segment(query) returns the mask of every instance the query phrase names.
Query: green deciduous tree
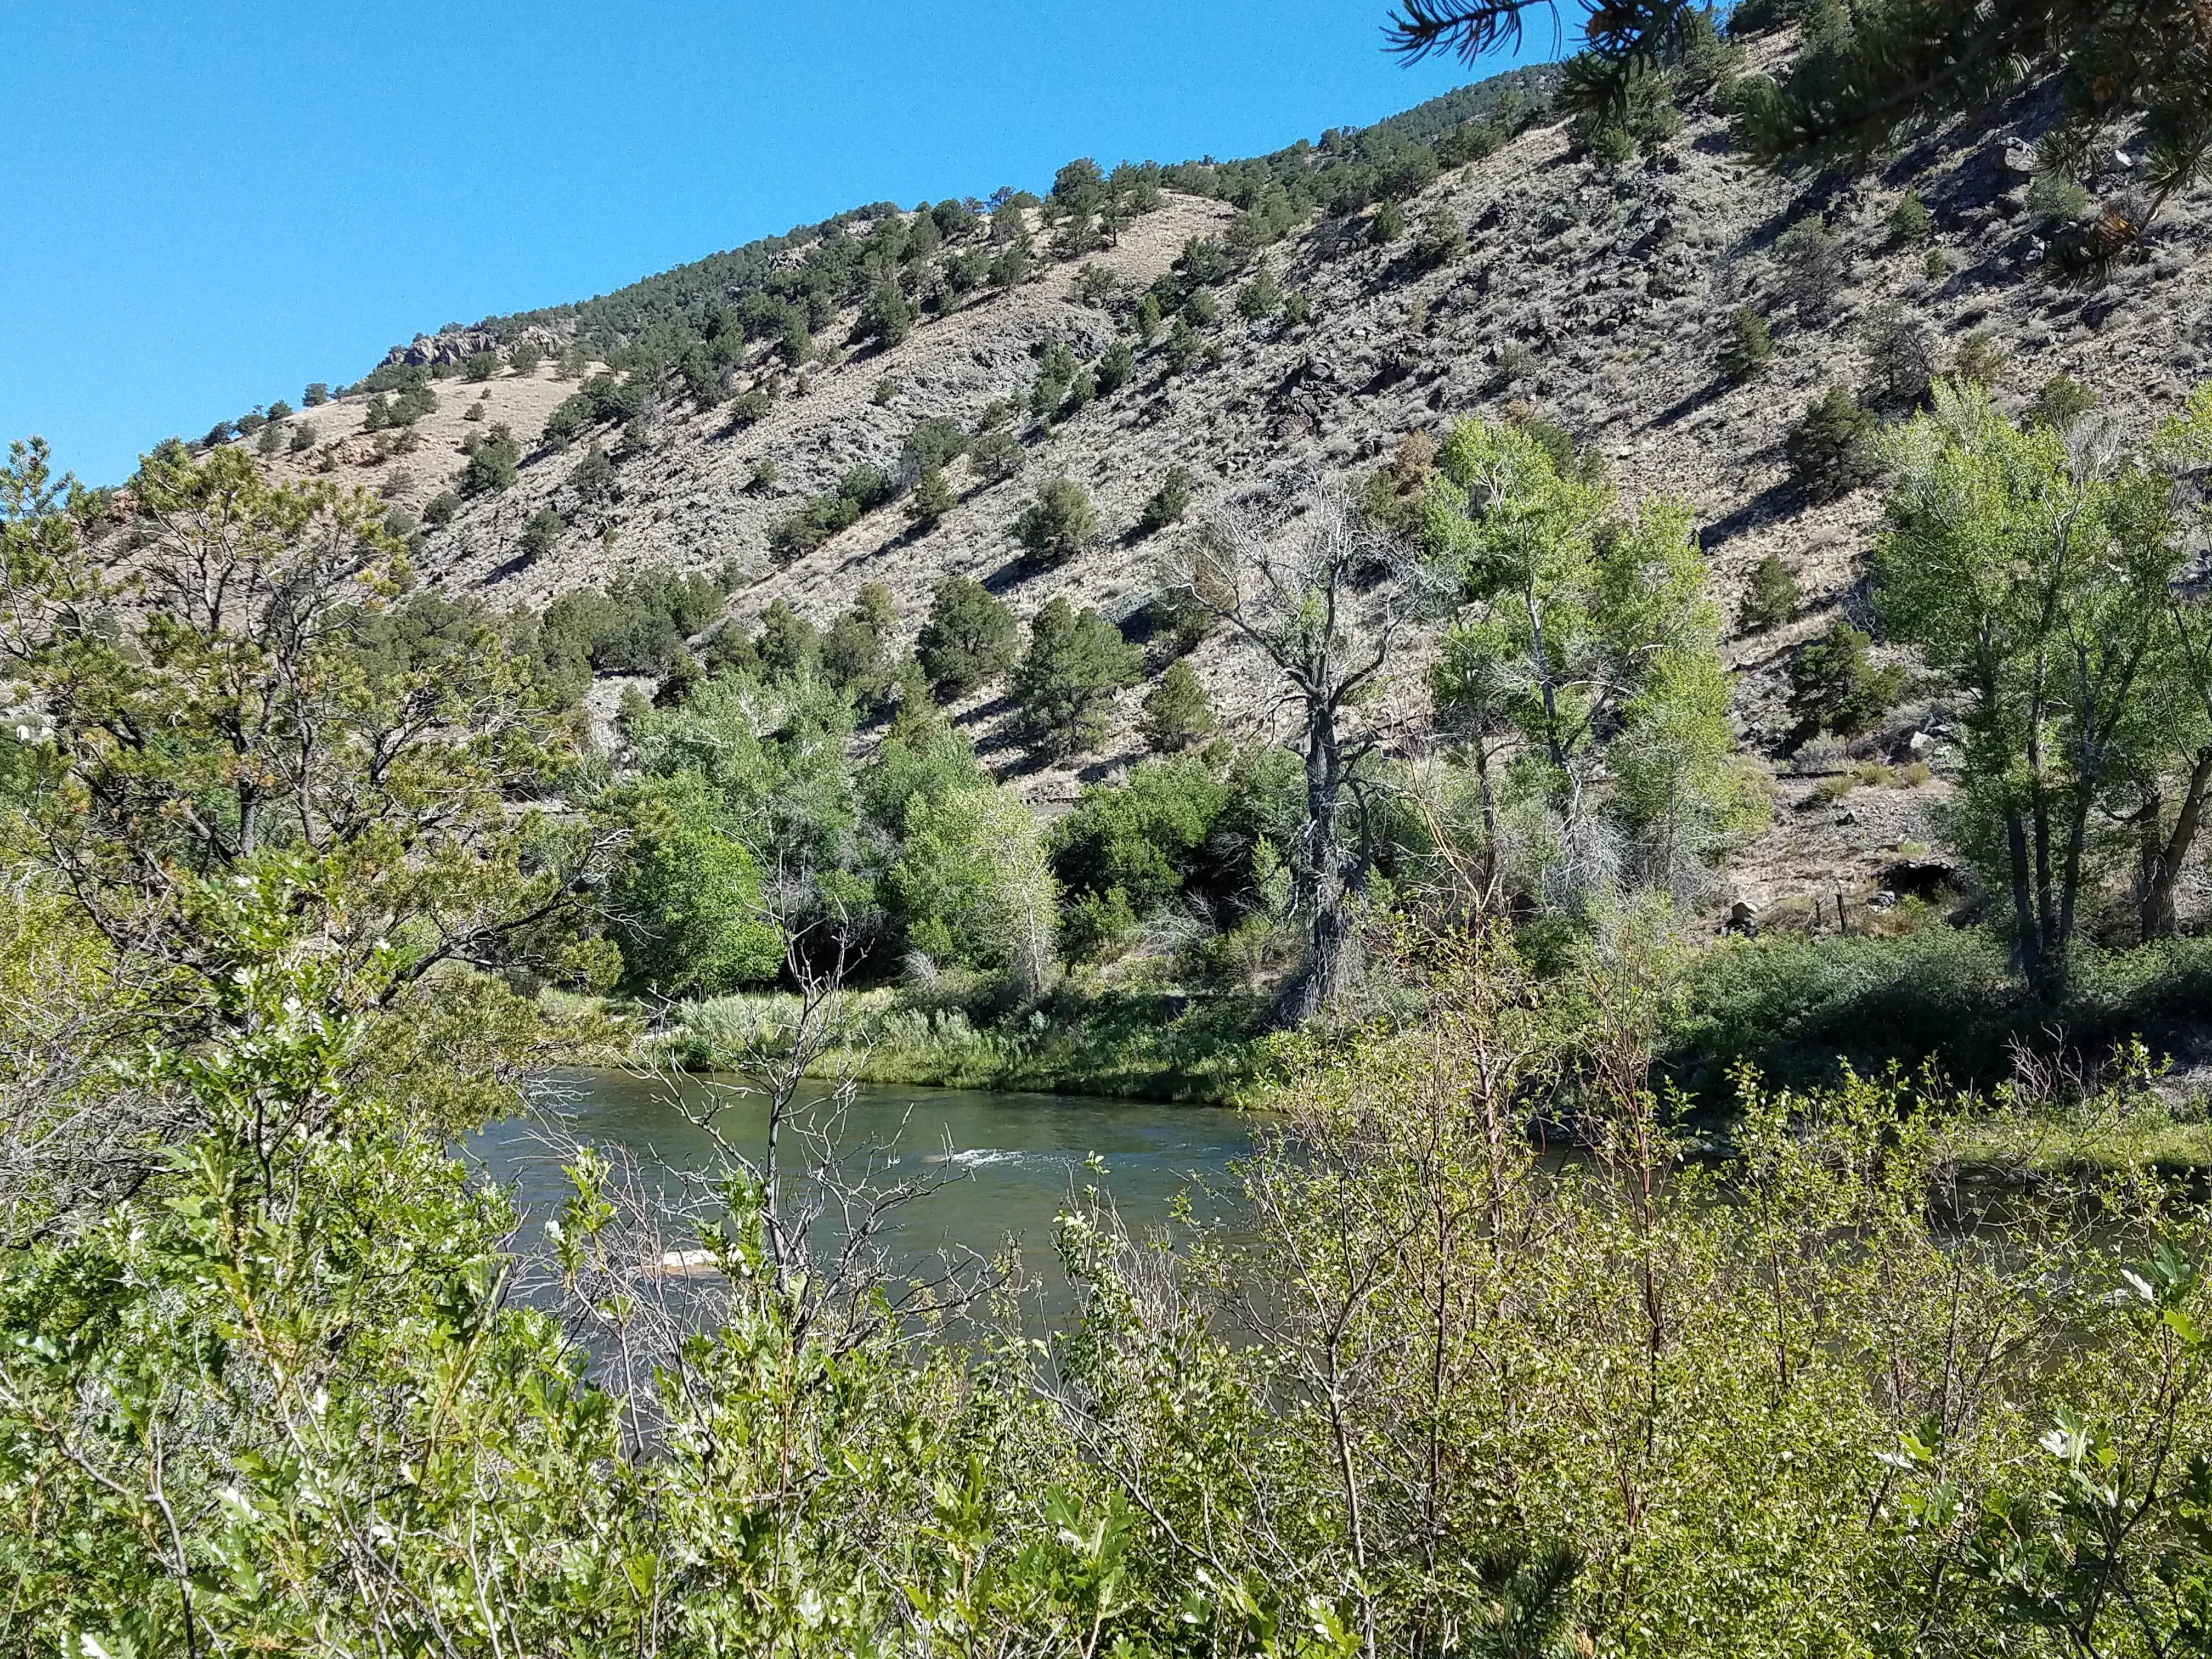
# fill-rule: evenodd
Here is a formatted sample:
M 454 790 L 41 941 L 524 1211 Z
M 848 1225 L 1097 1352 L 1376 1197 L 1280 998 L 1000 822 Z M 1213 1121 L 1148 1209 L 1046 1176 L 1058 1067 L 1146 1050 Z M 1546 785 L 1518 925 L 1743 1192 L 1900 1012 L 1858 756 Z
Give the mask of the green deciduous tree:
M 696 773 L 681 772 L 616 790 L 599 811 L 623 837 L 606 895 L 611 920 L 630 988 L 666 998 L 718 995 L 775 977 L 783 964 L 783 941 L 768 913 L 757 866 L 719 794 Z
M 1718 617 L 1684 506 L 1656 497 L 1622 514 L 1607 486 L 1565 476 L 1540 436 L 1516 425 L 1462 421 L 1439 450 L 1421 531 L 1426 557 L 1459 586 L 1462 608 L 1443 641 L 1433 677 L 1443 714 L 1468 734 L 1488 842 L 1499 841 L 1504 817 L 1520 817 L 1523 878 L 1567 905 L 1609 900 L 1620 885 L 1674 887 L 1691 879 L 1759 821 L 1762 810 L 1730 737 Z M 1492 899 L 1506 873 L 1488 846 L 1480 850 Z
M 1042 834 L 1035 814 L 1017 796 L 988 786 L 930 793 L 916 791 L 906 801 L 904 845 L 887 876 L 891 907 L 912 946 L 939 960 L 1006 972 L 1024 995 L 1046 989 L 1054 967 L 1057 890 L 1043 853 Z
M 2149 455 L 2128 455 L 2106 434 L 2073 445 L 2045 427 L 2022 431 L 1997 410 L 1984 391 L 1945 383 L 1936 388 L 1935 410 L 1896 432 L 1886 451 L 1899 476 L 1876 544 L 1877 602 L 1890 633 L 1912 646 L 1956 688 L 1966 737 L 1962 826 L 1967 848 L 2005 897 L 2019 963 L 2032 988 L 2046 997 L 2063 988 L 2083 905 L 2100 877 L 2100 815 L 2135 805 L 2143 785 L 2183 762 L 2173 744 L 2195 729 L 2175 717 L 2192 702 L 2191 655 L 2177 629 L 2184 525 L 2171 469 L 2212 448 L 2212 395 L 2202 390 Z

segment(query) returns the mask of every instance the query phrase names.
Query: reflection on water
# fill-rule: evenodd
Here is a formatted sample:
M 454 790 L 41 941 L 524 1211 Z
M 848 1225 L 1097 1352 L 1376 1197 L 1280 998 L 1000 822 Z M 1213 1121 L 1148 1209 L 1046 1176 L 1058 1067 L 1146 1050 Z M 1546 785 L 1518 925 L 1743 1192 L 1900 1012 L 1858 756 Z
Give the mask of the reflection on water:
M 1224 1189 L 1227 1164 L 1251 1150 L 1248 1121 L 1230 1110 L 1097 1097 L 951 1091 L 903 1085 L 863 1085 L 846 1121 L 846 1143 L 858 1148 L 886 1145 L 895 1162 L 888 1178 L 919 1177 L 936 1188 L 898 1212 L 891 1246 L 896 1258 L 916 1263 L 945 1249 L 992 1255 L 1015 1242 L 1034 1268 L 1050 1257 L 1054 1218 L 1080 1187 L 1102 1186 L 1133 1231 L 1165 1220 L 1176 1194 L 1197 1182 Z M 715 1168 L 713 1140 L 684 1114 L 672 1090 L 697 1102 L 710 1085 L 693 1079 L 644 1079 L 613 1070 L 573 1069 L 546 1074 L 532 1089 L 542 1123 L 525 1119 L 496 1123 L 468 1140 L 462 1152 L 471 1166 L 510 1189 L 525 1214 L 525 1240 L 535 1240 L 540 1222 L 556 1213 L 570 1192 L 546 1133 L 630 1153 L 648 1190 L 668 1200 L 681 1192 L 683 1175 Z M 718 1121 L 723 1133 L 740 1152 L 757 1158 L 765 1147 L 765 1104 L 757 1097 L 733 1097 Z M 1193 1192 L 1193 1206 L 1202 1218 L 1221 1214 L 1223 1200 Z M 1103 1162 L 1103 1175 L 1085 1167 L 1092 1154 Z M 811 1085 L 810 1100 L 827 1091 Z

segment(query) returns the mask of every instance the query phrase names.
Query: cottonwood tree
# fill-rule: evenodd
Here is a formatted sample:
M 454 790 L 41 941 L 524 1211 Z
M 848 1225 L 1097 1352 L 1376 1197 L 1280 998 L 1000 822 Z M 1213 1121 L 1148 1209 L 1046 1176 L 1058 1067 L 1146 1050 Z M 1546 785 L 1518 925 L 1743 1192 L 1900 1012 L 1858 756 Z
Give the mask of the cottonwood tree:
M 2164 927 L 2173 879 L 2200 822 L 2206 778 L 2198 777 L 2203 728 L 2176 715 L 2202 698 L 2203 614 L 2179 592 L 2187 520 L 2172 473 L 2179 461 L 2212 453 L 2212 391 L 2201 389 L 2148 453 L 2129 453 L 2108 425 L 2083 424 L 2070 436 L 2014 425 L 1980 387 L 1939 385 L 1933 411 L 1894 431 L 1885 449 L 1899 476 L 1875 547 L 1878 606 L 1886 625 L 1957 687 L 1966 740 L 1962 826 L 1966 848 L 2009 898 L 2017 963 L 2034 991 L 2047 998 L 2063 991 L 2082 903 L 2106 871 L 2101 820 L 2139 814 L 2138 840 L 2158 851 L 2144 870 L 2143 915 L 2153 930 Z M 2179 772 L 2186 780 L 2177 816 L 2165 818 L 2160 781 Z
M 1383 738 L 1374 707 L 1413 622 L 1413 563 L 1405 548 L 1370 530 L 1353 503 L 1340 491 L 1324 487 L 1283 520 L 1224 515 L 1184 539 L 1171 577 L 1179 593 L 1255 647 L 1273 670 L 1278 697 L 1295 712 L 1304 769 L 1304 818 L 1291 847 L 1294 910 L 1307 919 L 1306 960 L 1279 996 L 1274 1015 L 1285 1022 L 1306 1019 L 1335 1003 L 1357 974 L 1360 959 L 1352 911 L 1374 860 L 1373 799 L 1360 771 Z
M 1540 434 L 1514 423 L 1461 422 L 1440 449 L 1421 508 L 1423 557 L 1460 602 L 1431 672 L 1442 720 L 1462 738 L 1476 780 L 1484 844 L 1480 854 L 1487 898 L 1499 896 L 1509 848 L 1528 862 L 1539 900 L 1580 912 L 1608 903 L 1625 886 L 1696 890 L 1711 861 L 1756 823 L 1761 811 L 1729 727 L 1727 676 L 1717 653 L 1722 628 L 1684 506 L 1659 497 L 1623 512 L 1607 485 L 1567 474 Z

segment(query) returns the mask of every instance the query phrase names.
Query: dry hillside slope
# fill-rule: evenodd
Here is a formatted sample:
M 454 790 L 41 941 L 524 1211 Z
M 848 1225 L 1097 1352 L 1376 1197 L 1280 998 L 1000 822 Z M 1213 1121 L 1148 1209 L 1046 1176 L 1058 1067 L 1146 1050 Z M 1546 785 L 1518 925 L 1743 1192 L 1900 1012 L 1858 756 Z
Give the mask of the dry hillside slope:
M 1310 299 L 1310 323 L 1240 321 L 1224 286 L 1209 362 L 1170 376 L 1158 350 L 1139 352 L 1134 380 L 1048 430 L 1018 415 L 1027 459 L 1017 476 L 988 484 L 955 464 L 959 503 L 929 532 L 912 535 L 896 504 L 874 512 L 783 569 L 768 557 L 768 526 L 860 460 L 895 468 L 906 432 L 929 415 L 971 424 L 994 398 L 1024 404 L 1044 343 L 1057 337 L 1087 360 L 1127 331 L 1136 297 L 1192 237 L 1219 230 L 1226 205 L 1172 192 L 1097 258 L 1121 280 L 1117 298 L 1094 307 L 1073 296 L 1071 263 L 921 325 L 899 345 L 814 367 L 750 426 L 681 404 L 650 412 L 648 441 L 618 454 L 613 496 L 586 503 L 568 481 L 584 447 L 531 454 L 514 489 L 471 503 L 428 544 L 423 576 L 501 606 L 534 605 L 636 566 L 738 570 L 732 617 L 743 625 L 778 597 L 824 623 L 872 580 L 891 589 L 909 638 L 939 576 L 979 577 L 1026 616 L 1057 593 L 1123 617 L 1155 586 L 1150 551 L 1130 534 L 1143 500 L 1176 464 L 1199 475 L 1194 514 L 1327 478 L 1356 483 L 1408 433 L 1522 402 L 1600 447 L 1625 494 L 1672 490 L 1691 502 L 1729 615 L 1751 569 L 1771 552 L 1795 570 L 1808 602 L 1796 623 L 1731 642 L 1743 732 L 1780 769 L 1774 828 L 1736 862 L 1738 889 L 1756 903 L 1865 886 L 1923 840 L 1943 783 L 1823 799 L 1782 759 L 1779 684 L 1791 647 L 1843 612 L 1867 619 L 1862 574 L 1877 491 L 1814 506 L 1790 482 L 1780 440 L 1816 392 L 1865 378 L 1856 320 L 1876 301 L 1896 301 L 1931 328 L 1944 352 L 1976 328 L 2014 355 L 2000 395 L 2022 404 L 2049 374 L 2070 373 L 2136 422 L 2169 406 L 2212 362 L 2212 270 L 2203 201 L 2174 213 L 2156 260 L 2093 294 L 2040 281 L 2019 150 L 2056 115 L 2041 92 L 1985 118 L 1933 133 L 1883 167 L 1850 180 L 1781 179 L 1733 155 L 1721 119 L 1702 113 L 1661 155 L 1612 172 L 1574 155 L 1564 125 L 1539 125 L 1404 205 L 1410 227 L 1440 204 L 1466 228 L 1464 252 L 1426 269 L 1408 237 L 1375 246 L 1364 222 L 1313 223 L 1262 256 L 1285 285 Z M 374 484 L 413 507 L 447 486 L 472 400 L 528 443 L 568 390 L 548 368 L 475 386 L 445 380 L 416 453 L 379 461 L 359 431 L 361 398 L 313 410 L 326 446 L 301 461 Z M 1024 566 L 1011 527 L 1040 483 L 1064 473 L 1095 495 L 1104 532 L 1079 558 L 1047 571 Z M 1849 263 L 1828 316 L 1809 323 L 1778 300 L 1777 237 L 1811 216 L 1841 237 Z M 1123 725 L 1082 774 L 1025 771 L 989 695 L 961 711 L 986 756 L 1045 805 L 1141 753 L 1131 726 L 1141 688 L 1123 699 Z M 1266 727 L 1273 689 L 1253 659 L 1217 636 L 1193 660 L 1235 728 Z M 1771 371 L 1738 386 L 1713 368 L 1735 307 L 1747 303 L 1769 315 L 1777 348 Z M 1928 245 L 1892 246 L 1887 220 L 1907 185 L 1929 204 L 1949 271 L 1931 276 Z M 532 562 L 518 552 L 520 528 L 550 501 L 570 526 L 555 550 Z M 1899 751 L 1927 711 L 1911 710 L 1863 746 Z M 1394 694 L 1418 724 L 1418 675 Z

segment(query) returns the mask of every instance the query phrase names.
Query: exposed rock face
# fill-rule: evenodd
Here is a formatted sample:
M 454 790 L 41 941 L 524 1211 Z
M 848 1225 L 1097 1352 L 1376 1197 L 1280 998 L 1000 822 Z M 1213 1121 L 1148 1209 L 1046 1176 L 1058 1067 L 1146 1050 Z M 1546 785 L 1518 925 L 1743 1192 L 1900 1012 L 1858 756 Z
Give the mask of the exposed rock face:
M 532 340 L 548 353 L 560 350 L 568 337 L 550 326 L 532 325 L 505 339 L 489 329 L 444 330 L 434 335 L 417 334 L 410 343 L 391 347 L 379 365 L 428 366 L 443 363 L 459 364 L 482 352 L 502 350 L 524 339 Z
M 738 570 L 732 621 L 744 627 L 777 598 L 825 623 L 869 580 L 890 588 L 910 640 L 942 575 L 977 577 L 1026 616 L 1058 593 L 1116 617 L 1134 611 L 1157 583 L 1153 546 L 1134 532 L 1142 503 L 1176 465 L 1195 475 L 1194 520 L 1229 504 L 1279 497 L 1319 478 L 1358 484 L 1410 433 L 1523 406 L 1596 445 L 1626 496 L 1671 491 L 1692 507 L 1724 613 L 1732 617 L 1748 574 L 1770 553 L 1790 566 L 1806 599 L 1796 619 L 1730 644 L 1741 726 L 1778 764 L 1777 826 L 1736 872 L 1744 900 L 1764 910 L 1777 894 L 1841 873 L 1875 877 L 1900 842 L 1934 842 L 1929 811 L 1945 787 L 1861 789 L 1841 808 L 1782 762 L 1784 674 L 1797 645 L 1841 619 L 1871 625 L 1863 563 L 1881 505 L 1877 489 L 1814 503 L 1789 477 L 1781 440 L 1825 386 L 1867 383 L 1856 314 L 1885 300 L 1904 307 L 1948 352 L 1976 329 L 2012 356 L 1998 392 L 2016 410 L 2055 372 L 2081 380 L 2131 428 L 2142 429 L 2212 368 L 2212 215 L 2201 198 L 2170 208 L 2151 259 L 2091 295 L 2039 279 L 2048 235 L 2019 192 L 2055 106 L 2036 89 L 1994 117 L 1926 137 L 1882 172 L 1850 181 L 1778 178 L 1734 154 L 1718 116 L 1699 115 L 1663 154 L 1610 173 L 1573 154 L 1564 126 L 1538 127 L 1405 204 L 1409 226 L 1441 207 L 1466 233 L 1456 259 L 1426 266 L 1407 239 L 1375 247 L 1360 223 L 1313 223 L 1263 256 L 1284 287 L 1310 301 L 1310 323 L 1239 319 L 1228 288 L 1199 362 L 1171 374 L 1159 350 L 1140 351 L 1133 381 L 1047 429 L 1019 417 L 1025 459 L 1003 481 L 951 468 L 958 503 L 927 532 L 914 532 L 894 502 L 783 568 L 768 557 L 769 527 L 860 461 L 894 469 L 907 432 L 931 415 L 972 425 L 994 399 L 1024 406 L 1040 351 L 1054 338 L 1087 359 L 1128 332 L 1137 295 L 1195 234 L 1220 234 L 1232 212 L 1224 204 L 1173 194 L 1095 258 L 1121 282 L 1106 307 L 1075 300 L 1073 261 L 921 323 L 895 349 L 854 346 L 834 365 L 783 378 L 766 417 L 748 423 L 664 396 L 647 406 L 643 446 L 617 447 L 613 493 L 586 500 L 568 480 L 582 451 L 533 453 L 513 490 L 471 503 L 431 540 L 418 568 L 425 580 L 501 605 L 533 605 L 635 567 Z M 349 475 L 418 507 L 453 476 L 469 399 L 529 443 L 568 390 L 548 369 L 472 386 L 446 380 L 416 455 L 379 459 L 357 435 L 360 398 L 310 411 Z M 1048 570 L 1022 562 L 1011 528 L 1041 483 L 1066 475 L 1096 498 L 1104 533 L 1077 558 Z M 1118 735 L 1083 773 L 1024 770 L 1000 701 L 988 692 L 960 712 L 986 757 L 1042 802 L 1134 757 L 1136 690 Z M 1775 241 L 1802 221 L 1825 222 L 1846 257 L 1824 316 L 1808 323 L 1785 299 Z M 1225 638 L 1210 639 L 1192 661 L 1232 726 L 1264 734 L 1279 717 L 1272 683 Z M 1767 317 L 1776 352 L 1765 373 L 1730 383 L 1713 366 L 1740 306 Z M 492 343 L 468 329 L 419 337 L 387 362 L 457 362 Z M 1910 186 L 1935 216 L 1932 244 L 1893 245 L 1888 216 Z M 532 562 L 517 551 L 521 526 L 550 503 L 570 526 L 554 550 Z M 1924 707 L 1867 744 L 1913 758 Z M 1413 725 L 1425 697 L 1417 672 L 1393 691 Z M 819 331 L 825 343 L 844 342 L 851 316 Z

